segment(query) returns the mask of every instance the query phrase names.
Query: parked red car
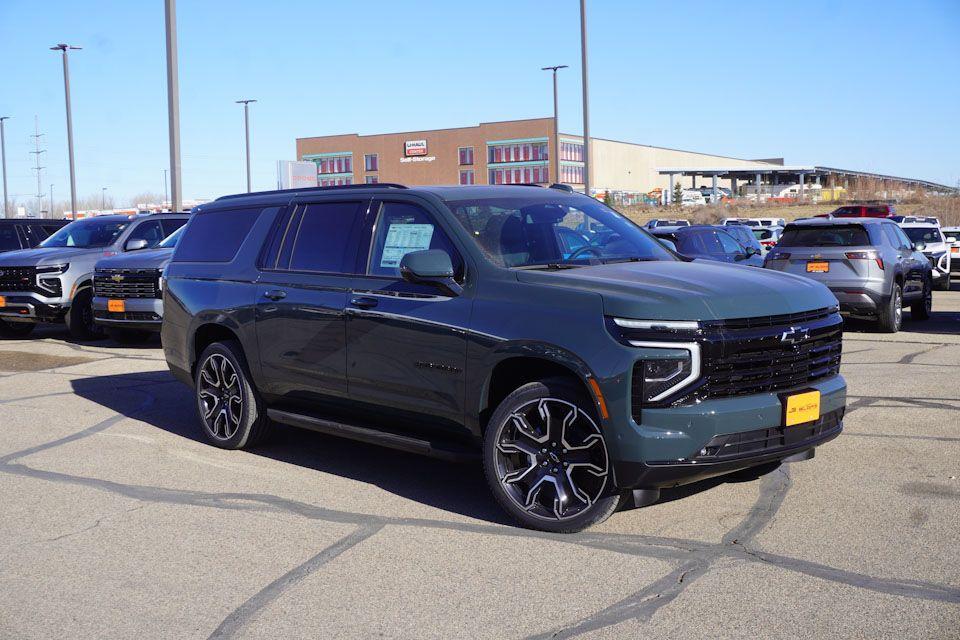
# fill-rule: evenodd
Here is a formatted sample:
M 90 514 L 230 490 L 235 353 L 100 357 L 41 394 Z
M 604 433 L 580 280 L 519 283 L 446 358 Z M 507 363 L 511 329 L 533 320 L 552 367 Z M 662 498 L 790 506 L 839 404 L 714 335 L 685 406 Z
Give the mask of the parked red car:
M 848 205 L 840 207 L 829 214 L 833 217 L 847 218 L 852 217 L 889 218 L 895 216 L 895 209 L 894 205 L 886 204 L 875 204 L 871 205 Z

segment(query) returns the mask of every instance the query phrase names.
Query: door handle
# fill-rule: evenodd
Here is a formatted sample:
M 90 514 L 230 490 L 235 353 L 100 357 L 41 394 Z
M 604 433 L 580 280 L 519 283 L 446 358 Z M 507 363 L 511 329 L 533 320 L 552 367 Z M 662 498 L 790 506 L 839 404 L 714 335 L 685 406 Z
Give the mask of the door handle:
M 350 304 L 356 307 L 363 309 L 367 309 L 371 308 L 376 307 L 378 303 L 377 299 L 373 297 L 363 296 L 359 296 L 351 299 Z
M 271 300 L 276 301 L 283 300 L 286 296 L 286 292 L 282 290 L 269 290 L 264 293 L 264 297 Z

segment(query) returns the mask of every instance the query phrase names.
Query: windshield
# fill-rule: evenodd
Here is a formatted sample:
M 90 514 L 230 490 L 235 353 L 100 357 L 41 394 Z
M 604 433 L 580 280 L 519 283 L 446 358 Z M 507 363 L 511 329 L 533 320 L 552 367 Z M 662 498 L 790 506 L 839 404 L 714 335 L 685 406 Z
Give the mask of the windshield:
M 592 199 L 540 196 L 536 197 L 481 198 L 447 202 L 455 217 L 490 261 L 499 266 L 515 268 L 534 267 L 568 267 L 619 261 L 678 260 L 649 234 L 617 212 Z
M 912 242 L 916 243 L 921 242 L 928 244 L 942 242 L 939 229 L 936 227 L 901 227 Z
M 157 245 L 158 248 L 172 248 L 176 247 L 179 240 L 186 226 L 182 226 L 179 228 Z
M 832 225 L 830 226 L 808 226 L 787 228 L 778 242 L 778 248 L 788 247 L 841 246 L 867 246 L 871 244 L 867 232 L 861 225 Z
M 129 220 L 99 220 L 94 218 L 72 222 L 59 230 L 39 245 L 46 248 L 55 247 L 98 248 L 109 246 L 114 243 L 121 233 L 129 224 Z

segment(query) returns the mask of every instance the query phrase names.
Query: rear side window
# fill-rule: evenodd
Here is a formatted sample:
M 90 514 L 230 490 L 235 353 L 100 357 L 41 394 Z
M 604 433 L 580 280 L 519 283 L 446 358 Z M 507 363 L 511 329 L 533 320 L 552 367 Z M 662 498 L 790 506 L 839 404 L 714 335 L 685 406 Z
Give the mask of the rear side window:
M 358 201 L 351 202 L 331 202 L 308 204 L 305 209 L 293 242 L 293 246 L 290 257 L 289 269 L 293 271 L 304 271 L 334 273 L 344 273 L 344 259 L 347 255 L 350 233 L 361 212 L 362 203 Z M 351 265 L 355 257 L 355 246 L 354 254 L 351 258 Z
M 257 208 L 245 209 L 220 209 L 208 212 L 203 211 L 194 215 L 193 219 L 180 241 L 173 260 L 179 262 L 228 262 L 233 259 L 262 210 Z
M 830 225 L 832 226 L 787 227 L 778 243 L 778 247 L 818 247 L 841 246 L 868 246 L 872 244 L 865 229 L 858 225 Z

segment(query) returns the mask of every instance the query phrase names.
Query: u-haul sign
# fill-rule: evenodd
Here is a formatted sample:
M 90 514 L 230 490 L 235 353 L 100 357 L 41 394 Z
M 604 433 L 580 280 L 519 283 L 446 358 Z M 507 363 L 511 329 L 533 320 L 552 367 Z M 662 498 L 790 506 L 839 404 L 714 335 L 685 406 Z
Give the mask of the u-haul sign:
M 423 156 L 427 155 L 427 142 L 424 138 L 420 140 L 409 140 L 404 142 L 404 157 Z

